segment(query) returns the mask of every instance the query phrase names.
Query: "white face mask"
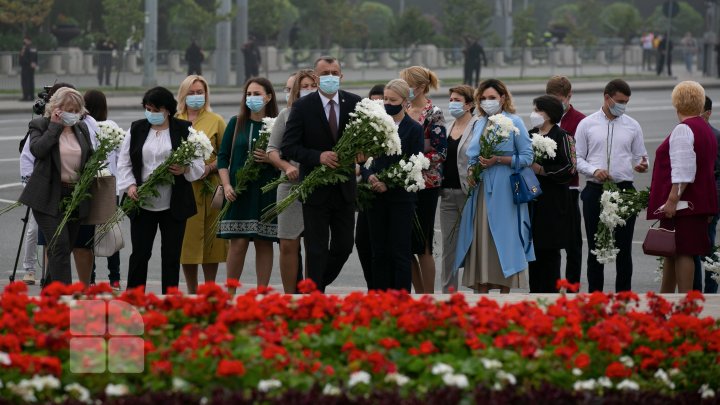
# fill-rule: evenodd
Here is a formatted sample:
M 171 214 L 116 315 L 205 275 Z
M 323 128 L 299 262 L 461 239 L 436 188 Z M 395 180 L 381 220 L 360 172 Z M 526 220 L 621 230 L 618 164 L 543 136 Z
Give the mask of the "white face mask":
M 489 116 L 495 115 L 501 111 L 500 101 L 498 100 L 486 100 L 488 99 L 481 101 L 481 105 L 480 105 L 484 112 Z
M 79 120 L 80 118 L 80 114 L 67 112 L 63 111 L 60 116 L 64 126 L 72 126 L 76 124 Z
M 541 127 L 544 123 L 545 119 L 542 114 L 539 113 L 535 111 L 532 111 L 530 115 L 530 127 L 533 128 L 537 128 Z

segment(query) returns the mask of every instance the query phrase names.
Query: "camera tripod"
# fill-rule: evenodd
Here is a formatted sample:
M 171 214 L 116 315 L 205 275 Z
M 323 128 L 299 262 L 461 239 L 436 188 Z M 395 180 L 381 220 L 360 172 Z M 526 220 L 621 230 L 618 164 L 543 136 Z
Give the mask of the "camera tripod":
M 30 207 L 27 207 L 26 212 L 24 216 L 21 220 L 23 224 L 21 235 L 19 242 L 12 274 L 10 275 L 9 279 L 11 283 L 15 281 L 16 277 L 18 263 L 24 240 L 29 220 L 30 212 Z M 45 286 L 46 282 L 46 265 L 44 257 L 45 256 L 43 253 L 42 266 L 42 275 L 40 280 L 40 284 L 41 288 Z

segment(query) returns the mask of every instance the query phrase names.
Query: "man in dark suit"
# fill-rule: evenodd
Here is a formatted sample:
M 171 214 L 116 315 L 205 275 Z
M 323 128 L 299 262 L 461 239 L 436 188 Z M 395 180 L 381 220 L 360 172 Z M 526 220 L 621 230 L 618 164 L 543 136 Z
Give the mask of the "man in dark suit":
M 284 158 L 294 160 L 300 163 L 300 173 L 303 178 L 319 165 L 324 165 L 330 169 L 338 168 L 338 156 L 332 149 L 342 135 L 350 114 L 360 100 L 358 95 L 339 90 L 340 81 L 342 77 L 340 63 L 334 57 L 324 56 L 316 60 L 314 70 L 319 82 L 319 90 L 294 102 L 288 119 L 281 149 Z M 312 193 L 303 204 L 304 233 L 307 256 L 307 276 L 315 282 L 319 290 L 324 292 L 325 288 L 336 279 L 352 250 L 353 242 L 356 190 L 356 178 L 350 175 L 348 180 L 340 184 L 321 187 Z

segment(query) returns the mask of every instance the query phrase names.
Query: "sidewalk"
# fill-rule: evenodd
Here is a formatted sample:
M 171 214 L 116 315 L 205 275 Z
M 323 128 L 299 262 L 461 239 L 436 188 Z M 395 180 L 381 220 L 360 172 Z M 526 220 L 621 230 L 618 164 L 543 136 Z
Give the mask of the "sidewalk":
M 573 93 L 601 92 L 608 81 L 614 77 L 622 77 L 622 66 L 598 66 L 583 66 L 578 71 L 579 78 L 574 76 L 575 71 L 574 67 L 552 67 L 544 66 L 527 68 L 524 75 L 525 79 L 519 79 L 521 68 L 512 66 L 504 67 L 487 67 L 482 70 L 482 78 L 497 77 L 506 81 L 511 92 L 516 95 L 539 95 L 544 92 L 546 79 L 555 74 L 567 75 L 573 83 Z M 120 81 L 121 88 L 117 90 L 113 87 L 99 87 L 95 76 L 90 74 L 59 77 L 43 74 L 36 75 L 35 82 L 39 92 L 44 84 L 53 84 L 56 80 L 72 83 L 82 90 L 96 88 L 104 91 L 108 97 L 108 109 L 138 109 L 144 89 L 142 85 L 142 74 L 122 73 Z M 681 80 L 696 80 L 707 88 L 720 88 L 720 79 L 713 77 L 704 77 L 696 72 L 691 75 L 685 72 L 684 66 L 678 64 L 674 70 L 677 76 L 673 78 L 666 76 L 656 76 L 654 72 L 641 71 L 635 66 L 626 68 L 626 78 L 633 90 L 641 90 L 671 89 Z M 364 96 L 375 83 L 384 83 L 397 76 L 400 69 L 375 69 L 359 70 L 344 71 L 343 89 Z M 7 113 L 31 112 L 32 103 L 19 101 L 19 78 L 5 75 L 0 78 L 0 89 L 13 90 L 8 81 L 18 88 L 17 94 L 8 93 L 0 96 L 0 111 Z M 215 80 L 214 71 L 208 71 L 205 76 L 211 84 L 212 105 L 218 106 L 239 105 L 241 97 L 238 86 L 218 87 L 212 85 Z M 434 70 L 441 80 L 441 88 L 430 94 L 431 98 L 446 97 L 449 88 L 461 82 L 462 78 L 461 67 Z M 174 92 L 186 75 L 160 71 L 157 75 L 158 84 L 165 86 Z M 291 72 L 270 72 L 269 78 L 276 86 L 276 92 L 280 89 L 290 73 Z M 278 97 L 278 101 L 283 104 L 285 99 Z M 233 74 L 230 81 L 234 83 L 235 79 Z

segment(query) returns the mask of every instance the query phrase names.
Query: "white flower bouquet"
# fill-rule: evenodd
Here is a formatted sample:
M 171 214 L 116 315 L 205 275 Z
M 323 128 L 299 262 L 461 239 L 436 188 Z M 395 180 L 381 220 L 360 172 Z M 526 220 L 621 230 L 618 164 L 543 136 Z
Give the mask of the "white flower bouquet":
M 366 156 L 401 155 L 401 144 L 397 129 L 393 119 L 386 113 L 382 101 L 365 98 L 357 104 L 354 112 L 350 113 L 350 121 L 346 126 L 342 136 L 332 150 L 337 154 L 339 166 L 335 169 L 331 169 L 323 165 L 317 166 L 303 179 L 302 183 L 293 187 L 288 196 L 262 214 L 261 221 L 269 221 L 276 217 L 298 199 L 305 201 L 311 193 L 319 187 L 338 183 L 348 180 L 354 173 L 354 163 L 358 154 L 362 154 Z
M 480 157 L 487 158 L 497 155 L 498 151 L 498 146 L 509 138 L 511 134 L 518 134 L 519 130 L 514 124 L 510 118 L 502 114 L 496 114 L 488 117 L 488 122 L 480 139 Z M 474 185 L 479 184 L 482 172 L 485 168 L 478 162 L 471 167 L 472 171 L 471 176 L 475 180 Z
M 720 282 L 720 246 L 714 246 L 711 254 L 705 257 L 702 261 L 702 266 L 704 270 L 712 273 L 711 278 L 717 282 Z
M 140 185 L 137 190 L 138 199 L 125 198 L 121 205 L 107 222 L 96 229 L 96 235 L 102 236 L 112 229 L 114 225 L 120 222 L 125 215 L 144 206 L 148 198 L 158 196 L 157 187 L 162 185 L 173 184 L 174 180 L 174 176 L 169 170 L 171 165 L 187 166 L 194 160 L 199 158 L 203 160 L 209 159 L 213 152 L 213 148 L 209 138 L 205 135 L 203 131 L 198 131 L 190 126 L 188 137 L 172 152 L 170 156 L 151 173 L 147 180 Z
M 649 198 L 649 190 L 638 191 L 632 190 L 621 191 L 614 182 L 606 182 L 603 186 L 604 190 L 600 200 L 601 208 L 599 219 L 598 229 L 595 235 L 596 249 L 591 252 L 596 255 L 598 262 L 604 264 L 614 262 L 619 251 L 615 246 L 615 238 L 614 231 L 616 227 L 625 225 L 627 219 L 635 216 L 641 211 L 647 207 Z
M 256 162 L 252 154 L 249 153 L 244 164 L 235 174 L 235 180 L 234 193 L 238 195 L 247 190 L 249 183 L 258 179 L 261 173 L 263 163 Z M 263 125 L 259 133 L 258 137 L 252 140 L 251 150 L 257 149 L 266 150 L 268 145 L 270 136 L 275 123 L 276 118 L 272 117 L 266 117 L 262 119 Z M 226 202 L 223 206 L 218 215 L 214 225 L 214 229 L 219 230 L 219 225 L 223 218 L 230 208 L 231 204 Z
M 84 167 L 74 188 L 71 196 L 64 198 L 61 202 L 61 211 L 64 215 L 50 241 L 49 246 L 54 246 L 58 237 L 79 206 L 82 201 L 91 197 L 89 190 L 92 183 L 97 176 L 103 172 L 107 171 L 108 163 L 108 156 L 121 145 L 125 137 L 126 132 L 113 123 L 103 122 L 98 124 L 99 130 L 96 135 L 98 143 L 97 149 L 93 153 Z
M 425 189 L 425 182 L 421 171 L 429 169 L 430 161 L 423 153 L 418 153 L 414 155 L 411 155 L 407 161 L 403 159 L 396 163 L 382 170 L 376 174 L 377 179 L 385 184 L 389 188 L 395 188 L 402 187 L 408 192 L 416 192 Z M 358 185 L 358 205 L 365 208 L 371 199 L 375 198 L 369 183 L 362 183 Z M 370 168 L 372 164 L 372 157 L 365 164 L 365 168 Z
M 552 139 L 548 137 L 538 134 L 533 134 L 531 139 L 534 156 L 534 161 L 540 164 L 543 160 L 555 158 L 557 149 L 557 143 Z

